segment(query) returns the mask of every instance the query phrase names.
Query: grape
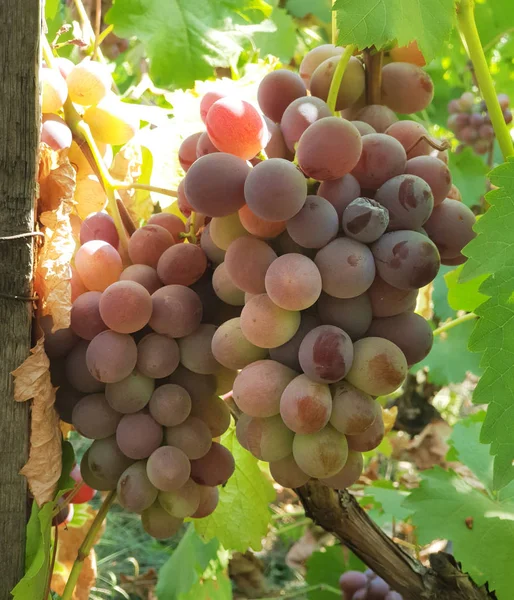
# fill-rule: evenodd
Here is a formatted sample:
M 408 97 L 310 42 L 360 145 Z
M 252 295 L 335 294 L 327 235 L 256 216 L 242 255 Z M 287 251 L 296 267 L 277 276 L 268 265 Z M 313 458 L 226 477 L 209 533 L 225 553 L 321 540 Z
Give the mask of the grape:
M 128 252 L 132 263 L 145 264 L 157 269 L 158 261 L 163 253 L 174 244 L 173 236 L 164 228 L 158 225 L 147 225 L 136 230 L 129 240 L 128 245 Z
M 153 393 L 149 402 L 149 408 L 151 416 L 160 424 L 167 427 L 175 426 L 184 422 L 190 414 L 192 405 L 189 393 L 181 386 L 174 384 L 166 384 L 157 388 Z
M 421 233 L 405 230 L 387 233 L 372 245 L 372 250 L 378 273 L 382 279 L 394 287 L 407 290 L 420 288 L 432 281 L 437 275 L 440 264 L 439 253 L 434 243 Z
M 57 115 L 53 114 L 43 115 L 42 122 L 40 140 L 54 150 L 61 150 L 65 148 L 70 148 L 72 143 L 72 133 L 65 121 Z
M 199 137 L 196 147 L 196 159 L 206 155 L 214 153 L 218 153 L 219 151 L 210 139 L 207 132 L 203 132 Z
M 345 209 L 352 201 L 360 196 L 361 192 L 360 184 L 354 176 L 350 174 L 346 174 L 341 178 L 335 180 L 323 181 L 317 191 L 318 195 L 328 200 L 334 207 L 338 215 L 338 219 L 340 220 Z
M 374 128 L 376 133 L 384 133 L 390 126 L 398 121 L 398 118 L 392 110 L 386 106 L 380 105 L 369 105 L 362 108 L 356 115 L 357 120 L 362 121 Z
M 107 330 L 100 333 L 89 343 L 86 354 L 86 363 L 90 372 L 95 378 L 104 383 L 116 383 L 129 376 L 135 367 L 137 359 L 137 348 L 134 339 L 129 335 Z
M 388 210 L 381 205 L 378 201 L 363 197 L 356 199 L 350 203 L 343 213 L 342 220 L 342 226 L 346 235 L 351 238 L 363 243 L 370 243 L 376 241 L 385 231 L 389 223 L 389 215 Z
M 470 144 L 477 139 L 479 135 L 477 130 L 472 127 L 465 127 L 455 134 L 458 140 Z
M 153 451 L 147 462 L 147 475 L 154 486 L 161 491 L 173 491 L 182 487 L 188 481 L 191 471 L 191 467 L 190 462 L 186 454 L 178 448 L 170 446 L 161 446 Z
M 348 453 L 348 445 L 345 436 L 337 431 L 329 425 L 318 432 L 304 435 L 300 434 L 295 434 L 293 442 L 293 456 L 300 469 L 312 477 L 319 478 L 327 478 L 332 476 L 339 472 L 344 466 L 346 462 Z
M 286 343 L 276 348 L 270 349 L 270 356 L 272 359 L 281 363 L 296 371 L 300 371 L 301 369 L 298 357 L 299 348 L 302 341 L 307 333 L 320 324 L 319 320 L 316 316 L 305 313 L 301 313 L 301 320 L 299 328 L 293 337 Z
M 86 58 L 80 63 L 76 65 L 71 69 L 66 78 L 70 99 L 75 103 L 85 106 L 96 105 L 106 96 L 110 89 L 112 84 L 111 77 L 108 67 L 102 63 L 96 62 Z
M 390 51 L 390 56 L 394 62 L 404 62 L 414 64 L 420 66 L 420 67 L 425 66 L 426 62 L 424 57 L 420 50 L 416 41 L 411 41 L 408 45 L 399 47 L 392 48 Z
M 223 446 L 216 442 L 212 442 L 212 446 L 207 454 L 201 458 L 191 461 L 191 478 L 197 483 L 201 485 L 211 486 L 224 485 L 232 475 L 235 469 L 235 463 L 232 454 Z
M 197 519 L 206 517 L 213 513 L 219 501 L 219 492 L 216 487 L 199 485 L 200 495 L 200 501 L 198 509 L 190 517 Z
M 292 159 L 291 151 L 287 148 L 283 133 L 279 125 L 270 120 L 268 117 L 264 117 L 268 130 L 269 140 L 264 150 L 267 157 L 270 158 L 283 158 Z
M 259 360 L 247 366 L 237 374 L 233 386 L 233 398 L 238 407 L 246 414 L 253 417 L 270 417 L 280 413 L 280 399 L 284 390 L 296 375 L 295 371 L 280 363 L 273 360 Z
M 346 599 L 352 599 L 354 594 L 362 588 L 366 588 L 368 583 L 367 578 L 365 574 L 357 571 L 347 571 L 340 577 L 339 582 L 340 587 L 344 594 Z
M 430 218 L 425 224 L 425 230 L 437 247 L 442 258 L 445 259 L 450 259 L 459 255 L 462 250 L 476 235 L 473 229 L 476 220 L 474 214 L 466 205 L 461 202 L 447 198 L 435 208 Z
M 244 336 L 253 344 L 261 348 L 273 348 L 282 345 L 291 339 L 299 328 L 300 320 L 300 313 L 297 311 L 289 311 L 279 307 L 273 303 L 267 294 L 261 294 L 254 297 L 242 308 L 240 325 Z
M 251 363 L 265 358 L 267 354 L 266 350 L 255 345 L 246 339 L 241 330 L 241 318 L 234 318 L 225 322 L 219 327 L 214 335 L 212 342 L 212 351 L 214 356 L 219 363 L 227 368 L 234 370 L 239 370 Z
M 225 251 L 217 247 L 212 240 L 210 233 L 210 222 L 202 232 L 200 240 L 200 246 L 205 253 L 207 257 L 211 262 L 215 264 L 219 264 L 223 262 L 225 257 Z
M 254 214 L 247 205 L 246 205 L 239 210 L 239 216 L 241 223 L 247 232 L 259 238 L 275 238 L 286 229 L 286 221 L 269 222 Z
M 105 388 L 106 399 L 111 407 L 118 412 L 123 414 L 136 413 L 145 407 L 148 403 L 154 391 L 155 385 L 154 380 L 137 371 L 133 371 L 130 375 L 118 382 L 114 383 L 108 383 Z
M 306 90 L 305 85 L 299 75 L 291 71 L 284 69 L 280 69 L 269 73 L 262 79 L 259 85 L 257 93 L 258 102 L 262 112 L 274 122 L 280 122 L 280 121 L 285 110 L 295 99 L 306 96 Z
M 138 354 L 137 361 L 137 368 L 142 374 L 155 379 L 160 379 L 171 375 L 177 367 L 180 361 L 179 347 L 176 341 L 168 336 L 155 333 L 150 333 L 145 336 L 138 342 L 137 347 Z
M 117 499 L 120 505 L 126 510 L 130 512 L 140 513 L 151 506 L 157 498 L 158 491 L 152 484 L 148 478 L 146 470 L 146 461 L 138 461 L 127 468 L 122 474 L 117 484 Z
M 328 385 L 313 381 L 306 375 L 302 374 L 293 379 L 283 391 L 280 401 L 280 414 L 286 426 L 295 433 L 306 434 L 319 431 L 328 423 L 332 408 L 332 399 Z
M 192 166 L 186 174 L 184 188 L 187 199 L 193 209 L 203 214 L 213 217 L 225 216 L 233 213 L 243 206 L 245 202 L 245 182 L 251 169 L 244 160 L 230 154 L 220 152 L 201 157 Z
M 203 135 L 203 132 L 197 132 L 190 135 L 183 140 L 179 148 L 178 153 L 178 159 L 182 168 L 186 173 L 197 158 L 197 145 L 201 136 Z
M 72 331 L 82 339 L 91 340 L 98 334 L 108 328 L 100 314 L 99 306 L 102 295 L 100 292 L 90 291 L 79 296 L 73 303 L 70 314 L 70 326 Z
M 346 381 L 341 381 L 332 386 L 332 391 L 333 405 L 330 422 L 333 427 L 342 433 L 349 435 L 354 435 L 362 433 L 368 429 L 374 422 L 377 417 L 381 417 L 381 408 L 378 402 L 369 395 Z
M 131 140 L 139 129 L 139 118 L 130 105 L 120 101 L 117 97 L 108 95 L 95 106 L 88 107 L 83 116 L 84 121 L 89 125 L 92 134 L 95 139 L 108 144 L 117 145 L 122 145 Z
M 132 281 L 137 283 L 144 287 L 151 295 L 162 285 L 155 269 L 147 265 L 141 264 L 133 264 L 124 269 L 120 276 L 120 281 Z
M 287 220 L 299 212 L 305 202 L 307 195 L 307 184 L 303 175 L 293 163 L 281 158 L 277 158 L 264 161 L 253 168 L 246 180 L 244 191 L 247 204 L 251 211 L 262 219 L 274 222 Z
M 266 125 L 261 115 L 251 104 L 241 99 L 224 97 L 218 100 L 211 105 L 206 117 L 207 132 L 212 142 L 220 151 L 232 154 L 244 160 L 250 160 L 264 148 L 268 140 L 268 134 Z
M 215 375 L 217 384 L 216 391 L 216 396 L 223 396 L 228 393 L 232 391 L 234 382 L 238 372 L 234 370 L 228 369 L 220 365 L 218 370 Z
M 80 488 L 76 494 L 75 494 L 70 502 L 73 504 L 82 504 L 90 501 L 96 495 L 96 491 L 89 486 L 83 482 L 83 479 L 81 474 L 79 465 L 75 464 L 73 468 L 70 473 L 70 477 L 77 483 L 82 484 Z
M 303 371 L 308 377 L 314 381 L 322 383 L 332 383 L 343 378 L 351 366 L 353 358 L 352 343 L 347 333 L 339 328 L 331 325 L 322 325 L 312 330 L 306 335 L 301 343 L 299 351 L 299 361 Z
M 346 332 L 352 340 L 358 339 L 365 334 L 372 320 L 372 311 L 370 299 L 366 293 L 356 297 L 348 299 L 341 299 L 333 297 L 323 292 L 317 302 L 317 309 L 320 320 L 325 325 L 333 325 L 340 328 Z
M 403 597 L 397 592 L 392 590 L 388 592 L 384 598 L 384 600 L 403 600 Z
M 233 213 L 233 214 L 222 217 L 214 217 L 209 225 L 210 235 L 213 242 L 217 247 L 226 251 L 231 243 L 235 240 L 243 236 L 247 236 L 248 233 L 241 223 L 238 212 Z
M 105 386 L 102 382 L 98 381 L 90 372 L 87 366 L 86 359 L 87 350 L 89 346 L 89 342 L 80 340 L 73 348 L 66 358 L 65 371 L 66 369 L 66 377 L 70 384 L 78 391 L 86 393 L 94 393 L 102 391 Z
M 277 255 L 269 245 L 263 241 L 250 237 L 243 237 L 236 240 L 230 245 L 225 257 L 225 266 L 228 274 L 234 284 L 242 290 L 254 294 L 259 294 L 265 292 L 265 275 L 270 265 L 277 259 Z
M 347 64 L 337 96 L 335 106 L 337 111 L 349 108 L 358 100 L 365 90 L 365 77 L 363 65 L 357 58 L 352 56 Z M 310 89 L 312 96 L 318 97 L 326 101 L 327 100 L 334 73 L 340 60 L 340 56 L 332 56 L 321 63 L 312 74 L 310 85 Z
M 169 231 L 173 238 L 176 244 L 185 241 L 179 235 L 186 232 L 186 227 L 183 221 L 177 216 L 173 214 L 165 212 L 161 212 L 152 215 L 148 221 L 148 225 L 157 225 L 162 227 Z
M 212 396 L 215 392 L 216 386 L 216 380 L 214 376 L 210 375 L 202 375 L 194 373 L 190 371 L 181 365 L 178 366 L 178 367 L 169 378 L 169 382 L 180 386 L 187 390 L 191 397 L 192 401 L 200 400 L 203 398 Z
M 382 69 L 382 82 L 381 86 L 382 100 L 386 106 L 398 113 L 407 114 L 418 112 L 427 108 L 432 101 L 434 93 L 434 87 L 430 76 L 419 67 L 409 63 L 396 62 L 385 65 Z
M 102 240 L 110 244 L 115 248 L 117 248 L 119 243 L 119 238 L 113 219 L 108 214 L 101 212 L 97 212 L 89 215 L 82 223 L 80 231 L 80 242 L 82 245 L 92 240 Z
M 390 394 L 400 386 L 406 377 L 408 369 L 406 358 L 398 346 L 386 339 L 378 337 L 366 337 L 354 343 L 354 356 L 352 366 L 346 377 L 348 382 L 369 395 L 376 396 Z
M 225 263 L 221 263 L 215 270 L 212 277 L 212 285 L 217 296 L 225 303 L 235 306 L 240 306 L 244 305 L 244 292 L 233 283 L 227 271 Z
M 353 170 L 358 163 L 363 147 L 363 141 L 358 131 L 349 121 L 335 117 L 327 117 L 317 121 L 308 127 L 301 136 L 297 149 L 297 154 L 298 163 L 303 172 L 310 177 L 321 181 L 326 180 L 338 179 Z
M 134 462 L 122 452 L 117 443 L 115 435 L 102 439 L 94 440 L 88 451 L 88 466 L 93 476 L 102 480 L 108 485 L 113 487 L 106 489 L 114 489 L 121 474 Z M 87 481 L 83 473 L 84 480 Z
M 396 288 L 386 282 L 378 276 L 377 276 L 367 292 L 371 303 L 373 317 L 388 317 L 396 315 L 406 311 L 412 311 L 415 309 L 418 289 L 408 290 L 404 290 Z
M 240 443 L 245 447 L 258 459 L 270 462 L 280 460 L 291 454 L 294 434 L 286 425 L 279 414 L 264 418 L 259 418 L 251 417 L 247 420 L 244 432 L 245 443 Z M 236 432 L 237 436 L 241 432 Z
M 210 429 L 212 438 L 217 438 L 227 431 L 230 425 L 231 416 L 230 411 L 226 403 L 215 394 L 209 397 L 195 398 L 192 405 L 191 412 L 191 416 L 195 416 L 205 422 Z
M 379 577 L 375 577 L 369 584 L 368 593 L 368 600 L 383 600 L 385 595 L 389 592 L 389 586 L 383 579 Z
M 195 331 L 179 340 L 180 356 L 181 363 L 191 371 L 206 375 L 215 373 L 218 370 L 219 364 L 214 357 L 211 350 L 212 339 L 217 328 L 215 325 L 207 324 L 201 324 Z
M 72 422 L 72 412 L 74 407 L 84 394 L 76 390 L 67 382 L 60 385 L 56 393 L 55 408 L 61 420 L 66 423 L 71 424 Z
M 487 140 L 492 140 L 494 137 L 494 130 L 492 126 L 487 124 L 485 124 L 480 126 L 478 133 L 480 138 Z
M 224 98 L 227 94 L 220 89 L 213 89 L 206 92 L 202 97 L 200 104 L 200 115 L 203 122 L 205 123 L 206 117 L 209 110 L 213 103 L 220 99 Z
M 385 207 L 389 213 L 389 223 L 388 230 L 408 229 L 419 230 L 427 220 L 432 212 L 434 204 L 434 198 L 429 184 L 419 177 L 405 174 L 394 177 L 383 184 L 376 193 L 375 200 Z
M 183 422 L 175 426 L 167 428 L 165 436 L 167 445 L 178 448 L 184 452 L 189 459 L 198 459 L 205 455 L 210 449 L 212 442 L 212 437 L 210 429 L 204 421 L 194 416 L 188 416 Z
M 83 436 L 92 439 L 102 439 L 114 435 L 115 432 L 122 415 L 114 410 L 108 403 L 103 393 L 98 393 L 85 396 L 75 405 L 72 415 L 72 422 L 76 430 Z
M 177 206 L 184 217 L 189 218 L 194 209 L 190 204 L 186 196 L 185 189 L 185 178 L 180 181 L 177 190 Z
M 107 199 L 103 186 L 96 175 L 90 174 L 77 178 L 74 200 L 76 201 L 75 208 L 80 219 L 84 219 L 93 212 L 101 211 L 106 207 Z
M 303 247 L 320 249 L 337 236 L 339 228 L 339 220 L 336 210 L 330 202 L 321 196 L 309 195 L 300 211 L 287 222 L 287 230 L 292 239 Z
M 166 285 L 176 284 L 181 285 L 188 286 L 200 279 L 207 267 L 207 258 L 205 253 L 200 247 L 190 243 L 177 244 L 165 250 L 159 259 L 157 266 L 157 273 L 161 281 Z
M 362 136 L 372 133 L 377 133 L 377 132 L 372 126 L 367 123 L 363 121 L 355 120 L 351 120 L 352 124 L 356 127 L 361 135 Z
M 182 518 L 189 517 L 195 513 L 199 508 L 201 495 L 200 490 L 200 486 L 191 479 L 189 479 L 180 489 L 168 492 L 160 492 L 158 499 L 162 507 L 171 515 L 178 518 Z
M 513 115 L 511 110 L 505 110 L 503 113 L 504 119 L 506 124 L 510 124 L 511 123 L 513 119 Z
M 313 305 L 319 297 L 321 292 L 321 276 L 314 262 L 301 254 L 285 254 L 273 261 L 267 271 L 265 279 L 266 292 L 273 303 L 283 309 L 293 311 L 303 310 Z
M 405 169 L 405 173 L 419 176 L 428 183 L 432 191 L 434 198 L 434 205 L 436 206 L 444 200 L 451 189 L 452 182 L 450 170 L 444 162 L 431 156 L 420 156 L 408 160 Z
M 87 449 L 82 458 L 80 464 L 80 472 L 82 480 L 90 487 L 95 490 L 107 491 L 116 489 L 117 481 L 108 481 L 94 474 L 89 467 L 89 449 Z
M 310 476 L 303 472 L 298 466 L 294 458 L 293 454 L 290 454 L 284 458 L 277 461 L 270 462 L 269 465 L 271 475 L 276 482 L 280 485 L 287 488 L 297 488 L 305 484 L 310 480 Z
M 341 490 L 349 487 L 357 482 L 363 470 L 363 457 L 361 453 L 349 449 L 347 460 L 343 468 L 336 474 L 328 478 L 321 479 L 320 481 L 329 487 Z
M 62 107 L 68 96 L 68 88 L 65 80 L 61 74 L 56 70 L 48 68 L 44 68 L 40 70 L 40 84 L 42 92 L 42 102 L 41 109 L 43 113 L 54 113 L 59 111 Z
M 53 324 L 54 326 L 52 315 L 47 315 L 39 319 L 39 324 L 45 336 L 45 352 L 50 359 L 64 357 L 72 350 L 79 338 L 73 331 L 71 327 L 55 330 L 57 331 L 52 332 Z
M 430 137 L 427 131 L 419 122 L 408 120 L 402 120 L 394 123 L 387 128 L 385 133 L 397 139 L 403 146 L 407 154 L 408 159 L 424 155 L 429 155 L 432 150 L 432 147 L 426 138 Z
M 429 353 L 432 347 L 433 341 L 433 335 L 431 327 L 423 317 L 413 312 L 405 312 L 398 315 L 384 318 L 374 319 L 367 333 L 368 336 L 382 337 L 389 340 L 397 345 L 401 349 L 407 360 L 409 366 L 417 363 L 425 358 Z
M 367 134 L 362 140 L 362 152 L 359 160 L 352 172 L 363 188 L 377 189 L 388 180 L 395 176 L 403 173 L 406 165 L 406 154 L 402 145 L 394 138 L 385 134 Z
M 133 333 L 141 329 L 147 325 L 152 313 L 152 300 L 148 291 L 141 284 L 131 281 L 119 281 L 110 285 L 101 295 L 99 306 L 100 315 L 104 323 L 111 329 L 119 333 Z
M 323 291 L 332 296 L 339 298 L 350 298 L 358 296 L 365 292 L 371 285 L 375 276 L 375 267 L 371 251 L 364 244 L 348 238 L 337 238 L 319 251 L 314 260 L 321 274 L 323 287 Z
M 139 412 L 132 414 L 125 414 L 118 425 L 116 432 L 116 438 L 118 445 L 124 454 L 129 457 L 137 460 L 147 458 L 160 446 L 163 438 L 163 431 L 161 425 L 156 422 L 150 415 L 144 412 Z
M 314 48 L 306 53 L 301 62 L 299 69 L 299 74 L 308 88 L 309 88 L 312 75 L 318 66 L 328 58 L 342 54 L 344 49 L 341 47 L 337 47 L 332 44 L 325 44 Z
M 183 523 L 183 519 L 173 517 L 166 512 L 157 501 L 152 506 L 142 512 L 141 516 L 141 520 L 144 530 L 151 536 L 157 539 L 166 539 L 171 537 L 179 531 Z
M 332 116 L 332 112 L 326 103 L 319 98 L 311 96 L 306 96 L 293 101 L 285 110 L 281 120 L 281 128 L 287 148 L 292 152 L 295 152 L 295 147 L 304 131 L 313 123 L 323 118 Z
M 176 338 L 183 337 L 195 331 L 200 324 L 203 310 L 201 301 L 198 295 L 192 290 L 187 287 L 180 285 L 168 285 L 158 290 L 152 295 L 153 311 L 149 324 L 155 332 Z
M 349 449 L 358 452 L 368 452 L 378 447 L 384 438 L 385 432 L 383 420 L 381 415 L 379 415 L 371 426 L 363 433 L 355 435 L 347 436 L 347 440 Z
M 110 285 L 118 280 L 123 269 L 121 258 L 116 249 L 106 242 L 99 240 L 92 240 L 82 245 L 78 250 L 75 256 L 75 266 L 82 281 L 88 290 L 95 291 L 103 291 Z
M 491 146 L 490 142 L 487 140 L 477 140 L 473 145 L 473 150 L 478 154 L 486 154 L 489 150 Z

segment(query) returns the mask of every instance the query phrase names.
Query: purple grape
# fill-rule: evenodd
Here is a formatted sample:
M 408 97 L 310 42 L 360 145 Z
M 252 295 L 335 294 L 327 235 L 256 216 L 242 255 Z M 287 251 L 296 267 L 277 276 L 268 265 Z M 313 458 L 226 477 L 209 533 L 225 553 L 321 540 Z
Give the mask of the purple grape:
M 348 598 L 352 598 L 355 593 L 362 588 L 366 588 L 368 581 L 366 576 L 364 573 L 357 571 L 347 571 L 340 576 L 339 583 L 340 587 L 343 592 Z

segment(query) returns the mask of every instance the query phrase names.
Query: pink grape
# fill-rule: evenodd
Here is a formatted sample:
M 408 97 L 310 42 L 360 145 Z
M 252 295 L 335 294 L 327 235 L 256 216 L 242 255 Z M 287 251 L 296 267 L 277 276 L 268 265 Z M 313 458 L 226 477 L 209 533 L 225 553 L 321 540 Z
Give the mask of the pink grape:
M 123 269 L 121 258 L 118 252 L 108 243 L 102 240 L 91 240 L 82 245 L 78 250 L 75 256 L 75 266 L 80 277 L 86 288 L 92 291 L 103 291 L 110 285 L 118 281 Z

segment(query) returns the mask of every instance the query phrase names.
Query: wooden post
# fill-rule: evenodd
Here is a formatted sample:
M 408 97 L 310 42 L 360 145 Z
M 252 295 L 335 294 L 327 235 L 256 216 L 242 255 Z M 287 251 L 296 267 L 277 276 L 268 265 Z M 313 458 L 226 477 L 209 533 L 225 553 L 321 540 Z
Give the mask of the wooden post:
M 26 480 L 18 474 L 28 457 L 29 423 L 29 408 L 27 403 L 15 403 L 13 396 L 13 383 L 11 373 L 30 354 L 32 303 L 13 296 L 32 296 L 33 237 L 22 237 L 14 240 L 0 240 L 0 599 L 7 600 L 12 589 L 24 573 L 25 533 L 27 518 L 27 495 Z M 0 12 L 0 237 L 33 232 L 40 113 L 39 100 L 39 54 L 41 23 L 40 0 L 3 0 Z

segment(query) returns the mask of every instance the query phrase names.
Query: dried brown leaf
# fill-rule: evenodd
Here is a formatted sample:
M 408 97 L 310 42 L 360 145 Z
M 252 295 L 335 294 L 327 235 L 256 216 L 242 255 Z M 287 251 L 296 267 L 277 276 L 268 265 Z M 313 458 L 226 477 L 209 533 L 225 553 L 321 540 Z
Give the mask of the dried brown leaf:
M 431 320 L 433 316 L 433 304 L 432 300 L 433 288 L 433 282 L 431 282 L 419 290 L 417 301 L 416 312 L 422 316 L 427 320 Z
M 38 214 L 50 211 L 56 210 L 64 199 L 72 201 L 75 188 L 76 174 L 67 157 L 68 150 L 55 151 L 51 149 L 45 144 L 40 144 L 40 159 L 38 177 L 39 189 Z
M 431 423 L 425 427 L 421 433 L 413 438 L 409 444 L 408 453 L 410 459 L 417 467 L 420 470 L 428 469 L 435 465 L 446 466 L 445 458 L 449 448 L 447 441 L 452 431 L 452 427 L 442 420 L 438 420 Z
M 390 408 L 382 408 L 382 416 L 384 424 L 385 432 L 386 435 L 391 431 L 396 421 L 398 413 L 398 406 L 394 406 Z
M 41 337 L 24 363 L 13 372 L 14 380 L 14 399 L 19 402 L 33 399 L 32 406 L 29 460 L 20 472 L 27 478 L 28 484 L 36 502 L 40 506 L 46 502 L 53 500 L 56 489 L 56 485 L 61 473 L 61 432 L 59 426 L 59 419 L 54 407 L 56 389 L 52 386 L 49 368 L 49 360 L 44 350 L 44 338 Z

